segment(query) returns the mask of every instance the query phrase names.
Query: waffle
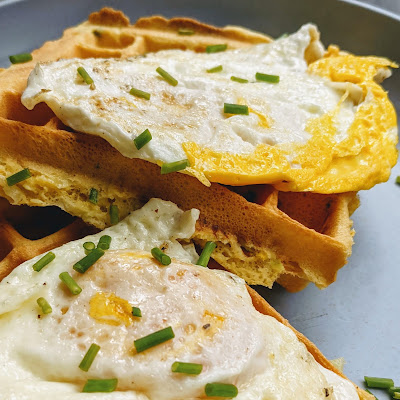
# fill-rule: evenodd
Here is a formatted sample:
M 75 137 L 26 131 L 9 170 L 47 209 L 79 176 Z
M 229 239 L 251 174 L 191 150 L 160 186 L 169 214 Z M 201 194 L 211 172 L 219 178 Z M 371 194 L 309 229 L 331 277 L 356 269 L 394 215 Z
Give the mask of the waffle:
M 201 246 L 209 239 L 219 244 L 212 257 L 225 268 L 251 283 L 271 287 L 275 280 L 290 291 L 300 291 L 311 281 L 321 288 L 331 284 L 351 253 L 353 232 L 350 216 L 359 204 L 355 193 L 325 195 L 310 193 L 281 192 L 268 185 L 249 186 L 241 188 L 230 188 L 214 183 L 207 188 L 194 178 L 180 173 L 161 175 L 158 166 L 143 160 L 125 158 L 102 139 L 72 131 L 58 120 L 47 106 L 40 104 L 32 111 L 25 109 L 19 101 L 28 76 L 36 62 L 75 57 L 126 57 L 169 48 L 190 49 L 203 52 L 207 45 L 225 42 L 232 49 L 272 40 L 267 36 L 237 27 L 216 28 L 185 18 L 166 19 L 159 16 L 139 19 L 133 26 L 122 13 L 107 8 L 90 15 L 88 21 L 65 31 L 61 39 L 46 43 L 33 53 L 33 62 L 15 65 L 0 72 L 0 195 L 13 204 L 23 204 L 31 206 L 57 206 L 93 226 L 102 229 L 110 224 L 108 209 L 111 204 L 118 205 L 121 219 L 134 209 L 141 207 L 152 196 L 175 202 L 181 209 L 198 208 L 201 212 L 193 240 Z M 9 188 L 4 178 L 17 172 L 28 167 L 33 177 Z M 99 201 L 96 206 L 87 200 L 91 187 L 99 189 Z M 197 35 L 178 35 L 178 29 L 193 29 Z M 18 265 L 18 257 L 9 257 L 9 269 Z M 312 60 L 311 50 L 307 57 Z

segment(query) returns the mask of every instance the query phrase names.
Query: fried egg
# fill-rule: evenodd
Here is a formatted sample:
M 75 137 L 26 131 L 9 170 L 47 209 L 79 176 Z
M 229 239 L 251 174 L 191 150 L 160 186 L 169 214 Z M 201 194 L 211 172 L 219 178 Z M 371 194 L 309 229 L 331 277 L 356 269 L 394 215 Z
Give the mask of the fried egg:
M 389 68 L 397 65 L 384 58 L 352 56 L 331 46 L 325 54 L 315 26 L 308 24 L 292 35 L 270 43 L 209 54 L 178 50 L 167 50 L 128 59 L 74 59 L 38 64 L 30 76 L 21 102 L 30 110 L 38 103 L 45 102 L 64 123 L 77 131 L 101 136 L 127 157 L 144 159 L 159 164 L 188 159 L 190 165 L 184 172 L 195 176 L 204 183 L 217 182 L 230 185 L 273 184 L 281 190 L 333 193 L 366 189 L 388 179 L 391 168 L 396 162 L 397 125 L 395 111 L 384 90 L 373 79 L 390 75 Z M 224 110 L 224 103 L 248 106 L 249 115 L 226 114 Z M 148 128 L 153 139 L 138 151 L 133 140 Z M 155 71 L 160 66 L 179 82 L 173 87 Z M 279 83 L 257 81 L 256 72 L 279 76 Z M 76 71 L 82 66 L 94 81 L 93 85 L 87 85 Z M 130 95 L 131 87 L 150 93 L 150 100 Z M 206 71 L 221 65 L 223 71 L 212 73 Z M 244 83 L 231 80 L 232 76 L 248 80 Z
M 243 280 L 230 273 L 194 265 L 198 257 L 188 240 L 193 233 L 198 210 L 181 211 L 172 203 L 154 199 L 141 209 L 134 212 L 122 222 L 102 232 L 54 249 L 55 259 L 38 273 L 31 268 L 40 256 L 20 265 L 0 283 L 0 397 L 10 399 L 87 399 L 176 400 L 205 398 L 204 388 L 207 383 L 218 382 L 237 386 L 239 400 L 318 399 L 354 400 L 359 398 L 351 383 L 319 365 L 291 330 L 272 317 L 260 314 L 254 307 Z M 111 248 L 82 275 L 71 267 L 84 256 L 83 243 L 89 241 L 96 243 L 103 234 L 111 235 Z M 175 337 L 138 354 L 133 341 L 168 327 L 172 328 Z M 118 378 L 117 390 L 111 393 L 81 393 L 87 379 L 107 379 Z M 198 376 L 171 372 L 171 366 L 175 361 L 201 364 L 204 368 Z M 57 276 L 64 271 L 70 272 L 82 290 L 80 294 L 72 296 Z M 93 342 L 101 348 L 88 371 L 82 371 L 78 366 Z M 171 265 L 164 266 L 157 262 L 148 251 L 155 246 L 161 246 L 172 258 Z M 49 314 L 42 313 L 35 301 L 40 297 L 44 297 L 53 309 Z M 140 307 L 142 318 L 132 316 L 132 307 Z

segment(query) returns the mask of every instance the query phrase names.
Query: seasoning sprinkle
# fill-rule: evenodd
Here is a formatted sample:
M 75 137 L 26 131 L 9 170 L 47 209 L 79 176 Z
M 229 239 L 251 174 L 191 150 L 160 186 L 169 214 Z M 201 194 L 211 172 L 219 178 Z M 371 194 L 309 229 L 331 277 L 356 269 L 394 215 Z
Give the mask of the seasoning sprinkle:
M 216 45 L 210 45 L 206 47 L 206 52 L 209 53 L 213 53 L 225 51 L 227 48 L 227 44 L 218 44 Z
M 156 70 L 159 75 L 170 84 L 173 86 L 177 86 L 178 82 L 175 78 L 174 78 L 166 71 L 160 67 L 159 66 Z
M 99 248 L 95 248 L 87 255 L 82 259 L 76 263 L 74 264 L 73 269 L 78 272 L 82 274 L 86 272 L 94 263 L 104 255 L 104 250 L 103 250 Z
M 41 309 L 44 314 L 48 314 L 52 312 L 52 308 L 49 304 L 45 298 L 41 297 L 37 299 L 37 303 Z
M 236 104 L 224 103 L 224 113 L 233 114 L 249 115 L 248 105 L 240 105 Z
M 166 174 L 179 171 L 184 169 L 190 166 L 189 163 L 190 162 L 186 159 L 178 161 L 169 163 L 163 163 L 161 167 L 161 174 Z
M 212 73 L 221 72 L 223 70 L 223 66 L 221 65 L 217 65 L 219 66 L 216 66 L 212 68 L 206 70 L 207 73 Z
M 32 60 L 32 55 L 29 53 L 20 53 L 22 54 L 13 55 L 9 56 L 9 59 L 12 64 L 15 64 L 28 62 Z
M 162 252 L 159 248 L 155 247 L 156 248 L 151 249 L 151 253 L 155 259 L 161 263 L 161 264 L 166 266 L 170 264 L 171 262 L 171 260 L 169 256 Z
M 139 150 L 148 143 L 149 143 L 152 138 L 152 136 L 149 130 L 147 129 L 144 131 L 138 136 L 133 140 L 137 150 Z
M 257 72 L 255 75 L 255 77 L 257 80 L 266 82 L 271 83 L 279 83 L 280 79 L 280 77 L 276 75 L 274 75 L 266 74 Z
M 138 353 L 142 352 L 148 349 L 163 343 L 174 338 L 175 336 L 173 331 L 170 326 L 163 329 L 155 332 L 144 337 L 134 341 L 134 345 Z
M 6 179 L 8 186 L 12 186 L 25 180 L 31 177 L 30 169 L 26 168 L 22 170 L 6 178 Z
M 37 272 L 41 271 L 41 270 L 53 260 L 55 259 L 55 255 L 53 252 L 49 252 L 32 265 L 33 270 Z
M 82 290 L 68 272 L 62 272 L 59 276 L 60 280 L 65 284 L 73 295 L 78 295 Z

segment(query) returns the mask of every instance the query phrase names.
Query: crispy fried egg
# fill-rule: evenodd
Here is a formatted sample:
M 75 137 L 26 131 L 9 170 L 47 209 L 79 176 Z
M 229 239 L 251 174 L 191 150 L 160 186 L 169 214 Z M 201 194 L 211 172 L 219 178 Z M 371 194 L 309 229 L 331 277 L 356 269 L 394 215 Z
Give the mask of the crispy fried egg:
M 1 397 L 24 399 L 87 399 L 177 400 L 205 398 L 204 388 L 207 383 L 218 382 L 235 385 L 239 391 L 237 399 L 244 400 L 327 399 L 346 400 L 359 398 L 351 383 L 320 366 L 291 330 L 273 318 L 255 311 L 243 280 L 232 274 L 195 265 L 198 256 L 190 244 L 182 245 L 193 233 L 198 210 L 182 212 L 174 204 L 154 199 L 118 224 L 99 233 L 54 249 L 55 259 L 38 273 L 31 267 L 41 256 L 20 265 L 0 283 L 0 370 Z M 89 241 L 96 243 L 103 234 L 111 235 L 111 248 L 82 275 L 71 267 L 84 256 L 83 243 Z M 138 354 L 133 341 L 170 326 L 175 337 Z M 106 379 L 117 378 L 119 383 L 115 392 L 90 394 L 80 393 L 87 379 Z M 171 366 L 175 361 L 201 364 L 204 368 L 198 376 L 171 372 Z M 64 271 L 69 272 L 82 289 L 81 293 L 72 296 L 57 276 Z M 81 370 L 78 365 L 93 342 L 101 347 L 88 371 Z M 155 246 L 161 246 L 173 258 L 170 265 L 162 266 L 148 251 Z M 42 313 L 35 301 L 43 296 L 53 309 L 49 314 Z M 132 307 L 140 307 L 142 317 L 132 315 Z
M 21 102 L 31 110 L 37 103 L 45 102 L 64 123 L 78 131 L 103 137 L 126 157 L 144 159 L 160 165 L 188 158 L 190 165 L 184 172 L 195 176 L 207 185 L 209 181 L 232 185 L 242 185 L 271 183 L 281 190 L 333 193 L 366 189 L 387 179 L 396 160 L 397 125 L 395 111 L 385 92 L 373 79 L 390 75 L 388 67 L 397 66 L 385 58 L 352 56 L 331 46 L 325 54 L 316 27 L 310 24 L 302 27 L 298 32 L 270 43 L 210 54 L 178 50 L 167 50 L 129 59 L 76 59 L 37 64 L 30 76 Z M 228 114 L 224 112 L 224 103 L 248 106 L 249 115 Z M 132 140 L 147 129 L 151 132 L 152 140 L 138 151 Z M 173 87 L 155 71 L 160 66 L 179 82 Z M 279 76 L 279 83 L 260 81 L 255 78 L 257 72 Z M 150 93 L 150 100 L 130 95 L 131 87 Z M 94 82 L 89 86 L 76 71 L 83 66 Z M 232 75 L 249 81 L 245 83 L 230 80 Z M 211 73 L 206 71 L 222 65 L 222 71 Z

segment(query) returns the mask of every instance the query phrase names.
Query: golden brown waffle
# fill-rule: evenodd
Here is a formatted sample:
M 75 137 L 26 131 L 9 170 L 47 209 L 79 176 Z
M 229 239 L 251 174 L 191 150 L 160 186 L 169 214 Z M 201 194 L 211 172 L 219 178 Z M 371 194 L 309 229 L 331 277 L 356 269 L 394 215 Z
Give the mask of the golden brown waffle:
M 291 291 L 299 291 L 311 282 L 322 288 L 333 282 L 337 272 L 345 263 L 351 252 L 353 234 L 349 217 L 358 204 L 355 193 L 324 195 L 280 192 L 267 185 L 231 190 L 216 183 L 207 188 L 194 178 L 180 173 L 160 175 L 159 167 L 142 160 L 125 158 L 102 139 L 75 132 L 64 126 L 43 103 L 31 111 L 26 110 L 20 103 L 20 97 L 35 62 L 75 57 L 124 57 L 167 48 L 191 49 L 202 52 L 208 44 L 227 43 L 231 49 L 271 40 L 266 36 L 237 27 L 215 28 L 190 19 L 178 18 L 167 20 L 161 17 L 142 18 L 131 26 L 124 14 L 107 9 L 91 15 L 86 23 L 66 30 L 63 37 L 57 41 L 45 43 L 41 48 L 33 52 L 33 62 L 15 65 L 0 73 L 0 194 L 14 204 L 26 204 L 32 206 L 45 206 L 54 205 L 98 228 L 103 228 L 110 224 L 108 210 L 111 203 L 118 206 L 121 218 L 142 205 L 152 196 L 175 202 L 181 209 L 198 208 L 202 213 L 193 239 L 201 245 L 211 239 L 219 244 L 213 256 L 224 267 L 244 278 L 248 283 L 270 286 L 277 281 Z M 33 177 L 9 188 L 4 178 L 22 169 L 29 168 Z M 99 189 L 99 202 L 96 206 L 88 201 L 88 195 L 91 187 Z M 178 35 L 178 28 L 193 29 L 196 35 Z

